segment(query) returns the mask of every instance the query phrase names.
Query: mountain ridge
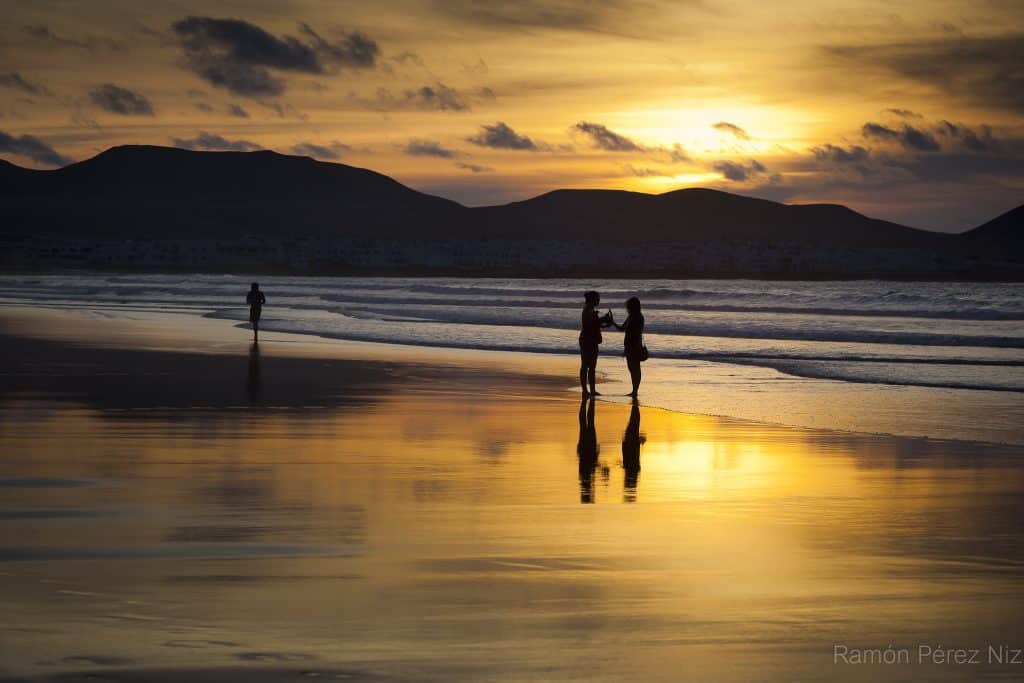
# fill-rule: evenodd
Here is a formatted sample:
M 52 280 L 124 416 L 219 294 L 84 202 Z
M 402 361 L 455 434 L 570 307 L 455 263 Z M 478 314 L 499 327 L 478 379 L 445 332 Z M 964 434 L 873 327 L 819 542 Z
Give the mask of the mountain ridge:
M 0 166 L 0 242 L 8 243 L 8 261 L 78 258 L 73 242 L 108 244 L 104 263 L 131 264 L 130 258 L 109 244 L 130 241 L 177 243 L 166 247 L 183 267 L 195 261 L 199 243 L 214 240 L 232 244 L 255 239 L 260 246 L 230 249 L 201 264 L 246 263 L 241 253 L 270 254 L 293 270 L 315 261 L 325 268 L 443 272 L 487 271 L 493 267 L 535 273 L 623 272 L 642 273 L 825 274 L 976 272 L 998 261 L 1000 269 L 1020 270 L 1019 224 L 1024 206 L 963 234 L 931 232 L 865 216 L 841 204 L 787 204 L 706 188 L 684 188 L 657 194 L 608 189 L 559 189 L 509 204 L 473 207 L 418 191 L 373 170 L 269 151 L 213 152 L 130 145 L 111 148 L 89 159 L 56 170 L 29 170 L 4 161 Z

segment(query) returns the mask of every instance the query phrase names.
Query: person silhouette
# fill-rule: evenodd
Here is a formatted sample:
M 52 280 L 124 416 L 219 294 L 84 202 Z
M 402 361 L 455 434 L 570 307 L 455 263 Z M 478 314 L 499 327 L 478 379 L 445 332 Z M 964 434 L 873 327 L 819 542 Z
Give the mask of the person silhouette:
M 261 315 L 262 307 L 266 302 L 266 298 L 263 292 L 259 288 L 258 282 L 252 282 L 250 291 L 247 293 L 246 300 L 250 307 L 249 318 L 254 334 L 254 341 L 258 341 L 258 326 Z
M 584 396 L 581 400 L 579 412 L 579 437 L 577 447 L 580 496 L 580 503 L 594 503 L 594 476 L 598 460 L 599 448 L 594 420 L 595 416 L 595 400 L 593 396 L 588 397 Z
M 624 332 L 624 348 L 623 355 L 625 356 L 632 383 L 632 390 L 629 396 L 636 398 L 642 377 L 641 366 L 642 361 L 646 359 L 646 352 L 643 342 L 643 333 L 645 321 L 643 316 L 640 302 L 637 297 L 631 297 L 625 304 L 628 315 L 624 323 L 620 326 L 612 320 L 611 324 L 617 329 Z
M 640 411 L 638 401 L 634 398 L 628 423 L 622 439 L 622 464 L 624 471 L 624 483 L 623 498 L 624 502 L 635 502 L 636 498 L 637 486 L 640 469 L 640 455 L 641 445 L 646 442 L 646 437 L 640 433 Z
M 584 294 L 585 303 L 581 317 L 581 331 L 579 337 L 580 352 L 581 356 L 580 381 L 583 396 L 598 395 L 596 388 L 596 367 L 600 345 L 602 341 L 601 329 L 613 324 L 610 311 L 603 316 L 598 315 L 596 308 L 600 301 L 600 296 L 598 292 L 591 290 Z

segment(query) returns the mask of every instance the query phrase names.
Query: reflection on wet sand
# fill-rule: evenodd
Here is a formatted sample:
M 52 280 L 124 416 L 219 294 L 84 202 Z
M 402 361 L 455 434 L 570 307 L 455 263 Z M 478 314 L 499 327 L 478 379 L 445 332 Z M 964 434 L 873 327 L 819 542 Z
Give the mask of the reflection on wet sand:
M 246 378 L 246 392 L 248 396 L 250 404 L 259 404 L 261 400 L 262 390 L 262 377 L 260 365 L 260 354 L 258 342 L 254 341 L 250 346 L 247 377 Z
M 592 395 L 589 399 L 585 397 L 581 400 L 579 411 L 579 436 L 577 445 L 578 465 L 578 471 L 581 503 L 594 503 L 594 476 L 598 461 L 599 447 L 594 421 L 595 415 L 595 400 Z
M 622 466 L 624 471 L 623 502 L 636 502 L 638 480 L 640 469 L 640 453 L 642 444 L 646 443 L 646 438 L 640 431 L 640 410 L 638 401 L 634 399 L 631 404 L 630 417 L 622 439 Z
M 192 411 L 128 410 L 98 389 L 58 397 L 7 391 L 0 410 L 0 590 L 0 676 L 31 677 L 75 671 L 116 678 L 110 671 L 140 669 L 163 681 L 172 672 L 216 671 L 223 678 L 345 673 L 376 680 L 579 680 L 675 681 L 684 675 L 698 680 L 953 680 L 1014 675 L 1015 669 L 986 664 L 970 670 L 924 664 L 901 668 L 838 666 L 832 660 L 834 642 L 856 647 L 1007 644 L 1019 648 L 1024 594 L 1024 488 L 1017 450 L 987 446 L 799 430 L 576 399 L 542 385 L 440 369 L 355 367 L 343 397 L 321 386 L 314 409 L 263 349 L 260 380 L 274 387 L 273 405 L 308 405 L 302 410 L 239 410 L 237 359 L 221 405 Z M 622 442 L 622 462 L 600 461 L 598 444 Z

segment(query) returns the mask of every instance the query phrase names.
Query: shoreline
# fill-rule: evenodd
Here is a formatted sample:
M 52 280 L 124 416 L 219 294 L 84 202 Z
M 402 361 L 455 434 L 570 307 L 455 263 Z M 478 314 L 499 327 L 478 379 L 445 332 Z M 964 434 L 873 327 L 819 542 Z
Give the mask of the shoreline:
M 37 339 L 114 354 L 150 352 L 179 355 L 239 357 L 243 352 L 251 357 L 252 345 L 247 324 L 189 313 L 132 313 L 135 317 L 105 317 L 89 310 L 47 309 L 27 311 L 0 305 L 0 335 L 27 340 Z M 371 363 L 387 369 L 402 366 L 460 371 L 465 379 L 475 372 L 486 372 L 485 383 L 500 377 L 542 389 L 547 396 L 575 400 L 581 397 L 574 387 L 578 371 L 577 358 L 564 354 L 472 349 L 440 346 L 419 346 L 347 340 L 313 334 L 261 331 L 260 358 L 310 364 L 325 360 L 347 363 Z M 659 410 L 686 416 L 703 417 L 765 427 L 831 433 L 839 437 L 891 438 L 942 444 L 1017 449 L 1024 444 L 1005 441 L 897 433 L 861 429 L 793 424 L 777 421 L 752 419 L 723 412 L 687 411 L 646 401 L 642 390 L 639 404 L 646 410 Z M 624 368 L 598 366 L 598 388 L 615 386 L 626 378 Z M 604 404 L 629 405 L 627 396 L 604 392 L 596 399 Z M 708 365 L 745 367 L 776 372 L 773 368 L 709 361 Z M 298 370 L 295 376 L 304 376 L 312 388 L 317 375 Z M 618 356 L 604 356 L 607 363 Z M 658 380 L 648 381 L 647 388 Z

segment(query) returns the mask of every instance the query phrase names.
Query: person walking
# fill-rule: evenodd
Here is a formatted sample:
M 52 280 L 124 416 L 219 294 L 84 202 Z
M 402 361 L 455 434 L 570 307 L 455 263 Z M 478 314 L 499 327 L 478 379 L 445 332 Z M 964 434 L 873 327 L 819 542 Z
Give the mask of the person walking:
M 254 333 L 254 343 L 258 341 L 258 326 L 261 315 L 262 307 L 266 302 L 266 298 L 263 292 L 259 288 L 258 282 L 252 282 L 250 290 L 247 295 L 246 300 L 250 308 L 249 317 Z

